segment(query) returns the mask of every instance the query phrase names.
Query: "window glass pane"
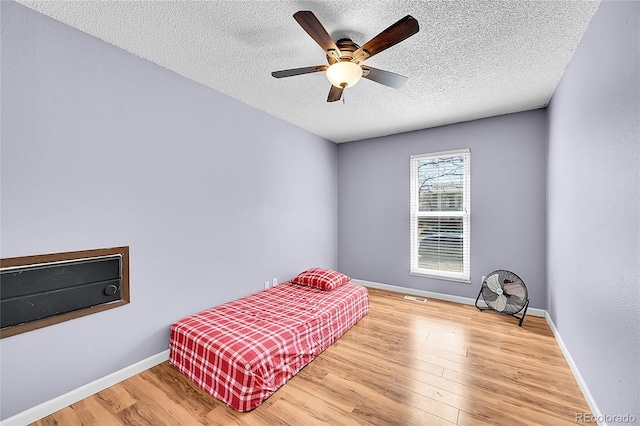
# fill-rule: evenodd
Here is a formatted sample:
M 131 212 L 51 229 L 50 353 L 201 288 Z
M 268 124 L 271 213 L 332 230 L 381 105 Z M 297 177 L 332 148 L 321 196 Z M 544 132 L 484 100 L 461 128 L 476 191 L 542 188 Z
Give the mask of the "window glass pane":
M 463 211 L 463 205 L 464 160 L 462 156 L 457 156 L 453 157 L 428 158 L 419 160 L 418 167 L 418 202 L 419 211 Z
M 414 275 L 441 278 L 470 283 L 470 149 L 461 149 L 453 151 L 416 155 L 412 155 L 410 165 L 411 185 L 410 210 L 411 214 L 410 235 L 411 242 L 410 261 L 410 273 Z
M 463 272 L 464 268 L 463 259 L 463 217 L 423 217 L 418 219 L 418 267 L 426 269 L 439 270 L 450 272 Z

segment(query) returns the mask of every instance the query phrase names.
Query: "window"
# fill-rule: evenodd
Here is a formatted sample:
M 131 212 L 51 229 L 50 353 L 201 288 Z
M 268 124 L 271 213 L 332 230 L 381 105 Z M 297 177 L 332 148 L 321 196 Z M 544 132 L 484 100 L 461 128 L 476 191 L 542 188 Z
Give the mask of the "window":
M 470 150 L 466 149 L 432 154 L 412 155 L 410 160 L 411 186 L 410 219 L 411 246 L 410 273 L 414 275 L 427 276 L 466 282 L 470 282 Z

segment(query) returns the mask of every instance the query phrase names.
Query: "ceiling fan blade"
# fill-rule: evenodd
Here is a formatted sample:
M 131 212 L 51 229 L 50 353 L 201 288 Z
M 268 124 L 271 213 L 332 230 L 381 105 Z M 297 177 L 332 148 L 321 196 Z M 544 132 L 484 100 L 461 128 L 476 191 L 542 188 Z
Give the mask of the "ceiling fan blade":
M 363 69 L 363 73 L 362 77 L 381 84 L 392 88 L 397 89 L 404 85 L 409 78 L 399 74 L 398 74 L 378 69 L 363 65 L 361 68 Z
M 279 71 L 275 71 L 271 73 L 273 77 L 277 78 L 281 78 L 311 73 L 322 71 L 326 71 L 329 67 L 326 65 L 320 65 L 318 66 L 314 66 L 299 68 L 283 70 Z
M 333 85 L 331 85 L 331 86 L 327 100 L 327 102 L 333 102 L 338 101 L 342 97 L 343 89 L 344 88 L 340 88 Z
M 298 11 L 293 16 L 294 18 L 299 24 L 317 43 L 327 54 L 333 57 L 338 61 L 340 57 L 340 52 L 337 46 L 324 27 L 317 18 L 311 11 Z
M 357 62 L 361 62 L 389 48 L 415 34 L 419 31 L 419 26 L 417 20 L 411 16 L 408 15 L 386 29 L 355 51 L 353 55 L 353 60 Z

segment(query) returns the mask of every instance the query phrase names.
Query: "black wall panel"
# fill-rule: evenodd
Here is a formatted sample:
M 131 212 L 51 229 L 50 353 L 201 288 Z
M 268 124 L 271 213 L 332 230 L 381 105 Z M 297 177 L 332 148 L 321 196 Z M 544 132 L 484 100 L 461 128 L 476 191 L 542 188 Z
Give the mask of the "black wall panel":
M 110 256 L 101 258 L 78 260 L 3 269 L 0 275 L 0 328 L 7 327 L 77 310 L 120 300 L 123 296 L 122 281 L 122 256 Z

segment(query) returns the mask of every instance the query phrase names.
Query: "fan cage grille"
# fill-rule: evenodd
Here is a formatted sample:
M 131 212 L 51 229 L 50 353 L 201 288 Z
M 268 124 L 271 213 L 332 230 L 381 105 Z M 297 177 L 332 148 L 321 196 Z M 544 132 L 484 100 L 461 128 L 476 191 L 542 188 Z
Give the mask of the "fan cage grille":
M 505 270 L 496 270 L 487 275 L 483 281 L 481 291 L 482 297 L 486 305 L 491 309 L 499 313 L 510 315 L 516 314 L 524 309 L 528 303 L 528 292 L 523 280 L 513 272 Z

